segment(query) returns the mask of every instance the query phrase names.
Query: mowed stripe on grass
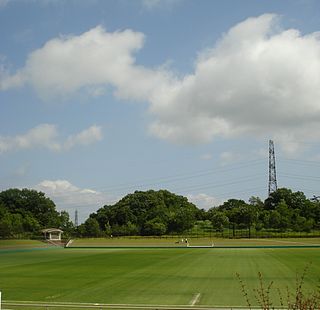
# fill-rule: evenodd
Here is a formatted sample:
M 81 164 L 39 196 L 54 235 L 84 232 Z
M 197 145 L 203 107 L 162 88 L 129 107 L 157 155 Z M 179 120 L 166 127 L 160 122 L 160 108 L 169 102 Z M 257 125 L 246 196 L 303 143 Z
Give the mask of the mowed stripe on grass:
M 316 288 L 320 274 L 320 249 L 58 249 L 49 251 L 39 251 L 19 253 L 3 253 L 0 257 L 0 286 L 5 300 L 17 300 L 83 302 L 118 304 L 147 304 L 188 305 L 198 293 L 200 297 L 196 305 L 226 306 L 245 305 L 238 281 L 235 274 L 239 273 L 250 291 L 258 286 L 258 272 L 263 273 L 266 283 L 274 281 L 273 296 L 278 300 L 276 288 L 282 289 L 285 296 L 285 286 L 293 290 L 295 285 L 296 271 L 302 272 L 308 261 L 313 261 L 305 281 L 305 288 L 310 291 Z M 251 295 L 252 302 L 255 303 L 252 294 Z

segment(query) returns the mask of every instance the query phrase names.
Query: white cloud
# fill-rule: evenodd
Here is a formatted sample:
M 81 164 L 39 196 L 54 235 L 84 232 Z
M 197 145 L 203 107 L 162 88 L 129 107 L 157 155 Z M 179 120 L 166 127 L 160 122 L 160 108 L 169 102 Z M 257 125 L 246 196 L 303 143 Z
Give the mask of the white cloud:
M 90 189 L 82 189 L 77 187 L 68 181 L 66 180 L 44 180 L 34 187 L 38 190 L 42 191 L 65 206 L 93 206 L 91 205 L 99 206 L 106 203 L 106 199 L 105 195 L 100 192 Z
M 132 98 L 140 100 L 144 100 L 150 96 L 158 84 L 162 85 L 166 74 L 163 70 L 151 70 L 135 65 L 134 52 L 142 47 L 144 40 L 144 34 L 127 30 L 110 33 L 100 26 L 98 26 L 78 36 L 63 36 L 49 41 L 41 48 L 34 51 L 28 56 L 25 66 L 12 76 L 5 72 L 0 77 L 0 89 L 4 90 L 24 84 L 30 84 L 43 99 L 60 96 L 65 97 L 83 89 L 93 96 L 101 95 L 108 85 L 115 87 L 115 95 L 122 98 Z
M 267 14 L 254 18 L 250 18 L 234 26 L 219 40 L 215 46 L 199 53 L 194 72 L 181 78 L 176 77 L 167 67 L 147 68 L 137 64 L 133 54 L 144 45 L 144 34 L 128 30 L 110 33 L 99 26 L 77 36 L 65 36 L 50 40 L 41 48 L 31 53 L 28 57 L 25 66 L 12 75 L 5 71 L 0 78 L 0 88 L 4 90 L 22 84 L 30 84 L 42 98 L 71 95 L 81 90 L 86 91 L 93 96 L 102 94 L 106 89 L 113 89 L 115 95 L 119 98 L 149 102 L 149 113 L 154 118 L 150 126 L 150 132 L 157 137 L 175 143 L 186 144 L 207 143 L 218 137 L 227 138 L 240 136 L 253 137 L 260 139 L 274 139 L 276 143 L 281 143 L 285 152 L 294 152 L 302 146 L 297 141 L 320 141 L 320 133 L 320 33 L 302 34 L 296 29 L 284 30 L 280 28 L 278 16 L 271 14 Z
M 114 203 L 109 196 L 101 192 L 92 189 L 86 188 L 80 188 L 74 185 L 66 180 L 44 180 L 35 186 L 35 189 L 43 192 L 55 202 L 59 210 L 66 210 L 70 212 L 72 210 L 78 210 L 80 219 L 80 222 L 84 221 L 90 213 L 95 212 L 104 205 Z M 74 214 L 70 214 L 71 216 Z
M 101 128 L 96 126 L 92 126 L 86 129 L 78 134 L 69 136 L 65 142 L 61 142 L 58 138 L 59 134 L 56 126 L 51 124 L 41 124 L 27 131 L 26 133 L 14 136 L 0 136 L 0 154 L 12 151 L 27 149 L 39 148 L 43 148 L 47 149 L 51 151 L 60 151 L 64 150 L 69 149 L 78 145 L 87 145 L 93 143 L 102 139 L 102 133 Z
M 56 126 L 48 124 L 41 124 L 31 129 L 24 134 L 19 135 L 12 137 L 6 137 L 0 136 L 0 154 L 14 150 L 27 149 L 38 147 L 41 147 L 56 151 L 60 150 L 60 145 L 56 141 L 58 134 Z
M 0 91 L 4 91 L 9 89 L 12 88 L 16 88 L 22 86 L 25 82 L 25 76 L 19 71 L 15 74 L 10 76 L 10 72 L 9 67 L 6 63 L 6 59 L 7 60 L 5 56 L 0 54 Z
M 289 152 L 297 149 L 292 147 L 294 140 L 320 139 L 320 125 L 318 121 L 320 116 L 320 36 L 318 32 L 304 35 L 293 29 L 285 30 L 279 30 L 277 15 L 267 14 L 256 18 L 250 18 L 234 27 L 217 43 L 215 47 L 200 54 L 196 64 L 194 73 L 186 76 L 166 91 L 164 97 L 160 96 L 151 103 L 151 111 L 157 120 L 151 125 L 151 132 L 161 138 L 177 142 L 187 142 L 192 143 L 209 142 L 217 136 L 232 137 L 243 135 L 267 138 L 273 138 L 284 146 L 284 150 Z M 286 147 L 285 143 L 290 143 L 290 148 Z
M 102 140 L 103 137 L 101 127 L 95 126 L 95 125 L 90 127 L 75 135 L 73 135 L 69 136 L 69 137 L 65 143 L 65 148 L 68 149 L 72 148 L 77 145 L 88 145 L 94 143 L 94 142 Z
M 187 195 L 188 200 L 196 205 L 197 207 L 202 209 L 202 208 L 207 210 L 215 206 L 221 205 L 223 201 L 219 199 L 209 195 L 202 193 L 198 194 L 191 194 Z

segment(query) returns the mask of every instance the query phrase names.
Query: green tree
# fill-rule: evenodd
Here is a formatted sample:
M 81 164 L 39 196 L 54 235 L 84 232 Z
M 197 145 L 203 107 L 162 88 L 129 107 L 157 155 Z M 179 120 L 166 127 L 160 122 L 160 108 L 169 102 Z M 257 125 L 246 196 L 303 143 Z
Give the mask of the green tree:
M 251 206 L 255 206 L 257 209 L 261 209 L 261 211 L 264 207 L 264 203 L 259 197 L 255 196 L 251 196 L 249 199 L 249 203 Z
M 74 224 L 71 222 L 69 214 L 67 211 L 61 211 L 59 216 L 59 220 L 60 224 L 59 227 L 63 230 L 65 235 L 69 236 L 74 233 L 75 229 Z
M 270 195 L 265 201 L 264 206 L 265 204 L 265 209 L 270 210 L 274 210 L 278 204 L 282 201 L 284 201 L 289 208 L 292 209 L 303 209 L 305 204 L 309 201 L 308 200 L 304 194 L 303 192 L 297 191 L 299 192 L 294 192 L 290 189 L 286 188 L 279 188 L 278 190 L 270 194 Z
M 224 227 L 228 226 L 229 222 L 229 220 L 226 214 L 223 212 L 215 208 L 213 208 L 208 211 L 208 217 L 211 222 L 214 229 L 221 232 L 223 231 Z
M 44 193 L 33 190 L 27 189 L 9 189 L 0 193 L 0 201 L 7 209 L 11 214 L 20 214 L 24 217 L 27 215 L 36 219 L 42 228 L 49 227 L 59 227 L 60 223 L 59 213 L 56 210 L 54 202 L 50 199 L 46 197 Z
M 244 224 L 247 228 L 249 232 L 249 238 L 251 238 L 251 229 L 253 225 L 257 223 L 258 219 L 258 209 L 254 205 L 250 205 L 244 204 L 239 207 L 238 212 L 239 220 L 238 218 L 239 223 Z
M 4 238 L 12 236 L 13 233 L 12 224 L 11 214 L 6 210 L 0 202 L 0 237 L 3 238 Z
M 268 216 L 269 224 L 268 222 L 267 227 L 278 229 L 279 229 L 281 225 L 280 226 L 281 220 L 281 214 L 276 210 L 271 210 L 269 213 L 269 218 Z
M 229 199 L 229 200 L 225 202 L 220 206 L 219 205 L 218 210 L 224 211 L 229 220 L 229 222 L 232 228 L 232 232 L 234 238 L 235 237 L 235 233 L 236 227 L 237 225 L 241 224 L 240 209 L 241 207 L 246 206 L 246 204 L 243 200 L 233 199 Z
M 99 224 L 97 220 L 89 217 L 85 222 L 84 225 L 84 229 L 82 233 L 85 235 L 83 236 L 92 237 L 98 237 L 102 236 L 102 232 L 101 232 Z
M 25 232 L 38 233 L 41 229 L 41 227 L 39 223 L 35 217 L 34 217 L 30 214 L 25 214 L 25 216 L 23 218 L 23 224 L 24 230 Z
M 200 221 L 204 221 L 208 219 L 208 214 L 205 209 L 201 209 L 197 210 L 195 217 L 196 217 L 196 220 Z
M 277 205 L 275 209 L 279 214 L 280 216 L 280 222 L 278 228 L 282 231 L 286 231 L 291 225 L 292 210 L 290 209 L 285 201 L 286 200 L 281 200 Z
M 158 235 L 156 236 L 164 235 L 166 232 L 167 228 L 166 224 L 161 221 L 162 220 L 158 218 L 154 218 L 146 222 L 144 226 L 144 233 L 147 235 Z
M 110 236 L 112 233 L 112 231 L 109 221 L 105 224 L 105 228 L 104 231 L 107 236 Z
M 23 218 L 22 218 L 21 214 L 11 214 L 11 217 L 12 233 L 16 235 L 24 232 L 23 222 Z
M 232 228 L 232 233 L 233 239 L 235 236 L 236 227 L 239 223 L 239 207 L 235 207 L 226 211 L 226 214 L 229 220 L 229 222 Z
M 175 211 L 169 219 L 168 227 L 168 231 L 171 232 L 176 232 L 181 233 L 193 227 L 195 222 L 195 213 L 193 213 L 193 210 L 186 208 L 182 208 Z
M 193 227 L 198 210 L 195 205 L 189 202 L 186 197 L 176 195 L 165 190 L 156 191 L 150 190 L 148 191 L 137 191 L 132 194 L 128 194 L 115 204 L 111 206 L 107 205 L 90 215 L 91 218 L 95 218 L 99 223 L 100 229 L 104 231 L 107 224 L 111 227 L 112 234 L 116 235 L 133 234 L 150 234 L 151 226 L 157 226 L 157 234 L 162 233 L 164 226 L 166 232 L 172 233 L 184 231 Z

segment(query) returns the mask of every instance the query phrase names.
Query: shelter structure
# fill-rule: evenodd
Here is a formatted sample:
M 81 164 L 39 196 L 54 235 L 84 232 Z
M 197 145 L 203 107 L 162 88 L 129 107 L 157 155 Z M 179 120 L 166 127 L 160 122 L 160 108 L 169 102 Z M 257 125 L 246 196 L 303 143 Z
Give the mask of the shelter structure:
M 47 229 L 43 229 L 42 231 L 46 240 L 55 241 L 61 241 L 61 236 L 63 232 L 61 229 L 53 228 L 49 228 Z

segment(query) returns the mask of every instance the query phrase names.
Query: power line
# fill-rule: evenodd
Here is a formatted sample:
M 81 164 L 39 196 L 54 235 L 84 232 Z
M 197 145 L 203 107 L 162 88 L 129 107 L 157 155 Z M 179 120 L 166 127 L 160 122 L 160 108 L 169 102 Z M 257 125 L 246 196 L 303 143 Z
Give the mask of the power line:
M 235 181 L 223 183 L 211 183 L 213 182 L 203 184 L 196 186 L 189 186 L 171 189 L 169 190 L 179 193 L 186 192 L 190 193 L 192 192 L 210 188 L 217 188 L 232 185 L 238 184 L 242 184 L 253 181 L 259 179 L 263 179 L 260 177 L 264 175 L 261 174 L 257 174 L 246 178 L 240 178 Z M 77 207 L 78 208 L 88 208 L 87 204 L 82 206 L 80 204 L 79 206 L 79 202 L 67 203 L 65 201 L 65 208 L 70 209 Z M 111 201 L 109 201 L 105 203 L 101 202 L 101 205 L 108 204 L 113 204 L 119 201 L 120 197 L 119 199 Z M 240 192 L 244 190 L 239 190 L 241 191 L 236 191 L 230 192 L 230 194 L 235 193 L 242 193 Z M 55 198 L 57 199 L 62 198 L 61 196 L 56 196 Z
M 226 186 L 233 185 L 241 183 L 244 183 L 252 181 L 259 179 L 261 179 L 261 176 L 263 176 L 263 174 L 257 174 L 250 177 L 237 179 L 236 181 L 233 181 L 225 183 L 216 183 L 218 182 L 212 183 L 212 182 L 204 184 L 197 186 L 189 186 L 175 189 L 178 191 L 183 191 L 188 190 L 190 191 L 199 190 L 211 188 L 216 188 Z
M 294 165 L 298 165 L 296 164 L 311 166 L 309 165 L 318 166 L 320 169 L 320 162 L 318 161 L 305 160 L 299 159 L 287 158 L 283 157 L 279 156 L 281 157 L 278 157 L 278 160 L 287 162 L 288 163 L 292 163 Z
M 217 195 L 213 194 L 214 196 L 214 198 L 223 198 L 227 197 L 231 195 L 238 194 L 247 194 L 249 192 L 251 193 L 253 191 L 261 191 L 265 190 L 265 187 L 263 186 L 258 186 L 260 187 L 248 188 L 236 191 L 227 192 L 223 193 Z
M 257 165 L 265 162 L 261 159 L 256 160 L 248 161 L 247 163 L 243 163 L 230 165 L 225 168 L 218 168 L 210 170 L 203 170 L 199 172 L 195 173 L 179 174 L 171 176 L 165 177 L 153 178 L 148 180 L 153 180 L 156 182 L 145 183 L 141 183 L 137 182 L 133 183 L 126 183 L 105 187 L 92 187 L 89 189 L 104 194 L 126 191 L 127 192 L 141 188 L 161 187 L 166 184 L 174 183 L 180 181 L 195 179 L 205 176 L 222 173 L 230 171 L 233 171 Z M 56 197 L 67 197 L 71 194 L 76 194 L 81 195 L 89 193 L 82 192 L 79 188 L 79 191 L 69 192 L 56 194 Z M 217 183 L 215 182 L 213 183 L 208 183 L 198 186 L 204 186 Z M 188 187 L 192 187 L 195 185 L 191 185 Z M 54 192 L 49 194 L 54 195 Z M 251 175 L 246 177 L 252 177 Z
M 254 160 L 246 162 L 230 165 L 226 168 L 218 168 L 210 170 L 203 170 L 196 172 L 179 174 L 163 177 L 152 178 L 133 181 L 128 183 L 124 183 L 116 185 L 112 185 L 107 187 L 100 187 L 92 188 L 98 191 L 115 190 L 121 190 L 131 188 L 146 186 L 152 186 L 165 183 L 172 183 L 178 181 L 190 179 L 197 178 L 209 175 L 227 172 L 245 168 L 263 163 L 265 161 L 261 159 L 256 159 L 258 160 Z M 142 183 L 145 181 L 149 181 L 152 183 Z
M 254 174 L 239 178 L 233 178 L 225 181 L 224 183 L 215 181 L 216 182 L 208 182 L 200 184 L 195 184 L 177 187 L 176 185 L 169 187 L 169 190 L 174 191 L 184 191 L 188 190 L 192 191 L 219 187 L 244 183 L 260 179 L 265 175 L 261 173 L 259 174 Z M 135 185 L 134 190 L 147 190 L 155 188 L 162 188 L 163 184 L 159 183 L 152 183 L 154 187 L 150 187 L 150 184 Z M 60 193 L 54 196 L 57 198 L 69 197 L 71 193 Z M 72 193 L 80 196 L 86 193 L 76 192 Z M 99 193 L 107 195 L 108 194 L 107 190 Z M 123 189 L 129 191 L 129 187 Z
M 308 176 L 293 174 L 287 174 L 283 173 L 285 174 L 280 174 L 281 178 L 297 179 L 300 180 L 317 181 L 319 181 L 320 179 L 320 177 L 318 176 Z
M 231 195 L 239 194 L 243 195 L 246 194 L 251 193 L 254 191 L 263 191 L 265 187 L 261 186 L 257 187 L 253 187 L 247 188 L 240 190 L 236 191 L 232 191 L 221 193 L 217 195 L 213 193 L 208 193 L 214 197 L 212 198 L 222 199 L 227 198 Z M 79 209 L 87 208 L 87 209 L 91 207 L 87 206 L 80 206 L 77 204 L 73 205 L 70 205 L 65 207 L 64 209 L 69 210 L 67 209 L 81 208 Z M 115 200 L 111 202 L 108 202 L 108 204 L 112 205 L 119 201 L 120 200 Z M 177 194 L 182 194 L 182 192 L 178 192 Z M 103 206 L 103 205 L 99 206 L 97 207 L 99 208 Z

